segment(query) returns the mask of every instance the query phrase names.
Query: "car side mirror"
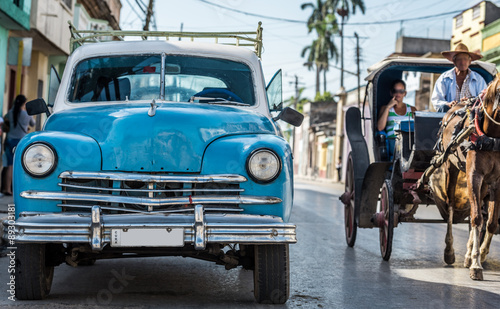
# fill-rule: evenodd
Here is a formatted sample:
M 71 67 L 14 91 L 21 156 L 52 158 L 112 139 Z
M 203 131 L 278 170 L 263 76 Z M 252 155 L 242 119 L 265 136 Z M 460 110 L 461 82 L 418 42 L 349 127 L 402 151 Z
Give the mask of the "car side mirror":
M 26 103 L 26 110 L 29 116 L 45 113 L 47 116 L 51 116 L 49 111 L 46 103 L 43 98 L 40 98 L 33 100 Z
M 289 107 L 285 107 L 280 113 L 277 117 L 274 118 L 274 120 L 281 120 L 290 124 L 296 127 L 300 126 L 302 124 L 304 117 L 301 113 Z

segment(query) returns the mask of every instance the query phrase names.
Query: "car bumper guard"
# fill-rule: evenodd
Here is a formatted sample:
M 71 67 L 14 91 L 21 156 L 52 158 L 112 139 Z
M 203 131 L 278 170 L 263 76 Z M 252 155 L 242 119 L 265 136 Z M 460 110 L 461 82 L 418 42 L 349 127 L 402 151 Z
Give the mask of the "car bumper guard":
M 93 206 L 90 214 L 66 213 L 41 213 L 23 212 L 14 224 L 17 243 L 89 243 L 94 251 L 100 251 L 107 245 L 111 245 L 113 230 L 142 229 L 183 229 L 184 245 L 191 244 L 198 250 L 204 250 L 207 243 L 271 244 L 282 243 L 296 243 L 296 225 L 289 223 L 284 223 L 280 217 L 246 214 L 205 214 L 203 205 L 197 204 L 194 209 L 194 214 L 102 214 L 100 206 Z M 6 231 L 8 225 L 4 220 L 4 230 Z

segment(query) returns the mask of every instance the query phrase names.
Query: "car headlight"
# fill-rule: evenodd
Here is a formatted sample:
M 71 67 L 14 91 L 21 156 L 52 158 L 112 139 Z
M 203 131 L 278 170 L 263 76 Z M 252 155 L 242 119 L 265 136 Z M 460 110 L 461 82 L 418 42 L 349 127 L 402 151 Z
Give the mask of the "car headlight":
M 261 183 L 265 183 L 270 182 L 274 180 L 278 177 L 281 170 L 281 162 L 278 156 L 272 151 L 268 149 L 259 149 L 251 153 L 247 161 L 247 171 L 250 177 L 255 181 Z
M 57 155 L 53 147 L 47 144 L 41 143 L 34 143 L 24 150 L 22 157 L 22 165 L 27 173 L 34 177 L 44 177 L 48 175 L 55 169 L 57 162 Z

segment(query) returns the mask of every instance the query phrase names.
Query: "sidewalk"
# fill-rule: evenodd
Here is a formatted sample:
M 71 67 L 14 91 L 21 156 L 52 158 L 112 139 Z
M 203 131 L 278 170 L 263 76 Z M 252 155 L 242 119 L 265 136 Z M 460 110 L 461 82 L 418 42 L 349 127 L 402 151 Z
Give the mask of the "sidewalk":
M 293 180 L 297 183 L 301 183 L 312 184 L 324 187 L 329 187 L 339 191 L 343 192 L 345 188 L 345 184 L 342 182 L 334 182 L 333 180 L 329 179 L 320 178 L 306 177 L 302 177 L 295 175 Z

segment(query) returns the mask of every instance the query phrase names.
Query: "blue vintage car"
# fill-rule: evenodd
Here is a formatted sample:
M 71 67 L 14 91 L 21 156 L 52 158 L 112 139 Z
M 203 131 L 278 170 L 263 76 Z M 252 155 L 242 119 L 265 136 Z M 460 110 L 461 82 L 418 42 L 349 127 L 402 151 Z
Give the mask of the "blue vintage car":
M 229 269 L 240 266 L 254 271 L 255 296 L 258 302 L 285 303 L 289 294 L 289 244 L 296 242 L 295 224 L 289 223 L 293 200 L 292 153 L 277 124 L 278 119 L 299 126 L 303 116 L 289 108 L 282 108 L 281 73 L 277 73 L 266 89 L 259 57 L 247 48 L 208 43 L 146 40 L 84 44 L 70 55 L 62 79 L 54 78 L 51 87 L 58 90 L 56 96 L 50 95 L 48 105 L 41 99 L 29 102 L 27 108 L 30 114 L 46 113 L 48 117 L 42 131 L 27 135 L 19 144 L 15 152 L 14 177 L 15 226 L 17 250 L 16 295 L 17 299 L 42 299 L 49 294 L 55 266 L 65 263 L 73 266 L 91 264 L 101 258 L 119 258 L 124 256 L 179 255 L 213 261 Z

